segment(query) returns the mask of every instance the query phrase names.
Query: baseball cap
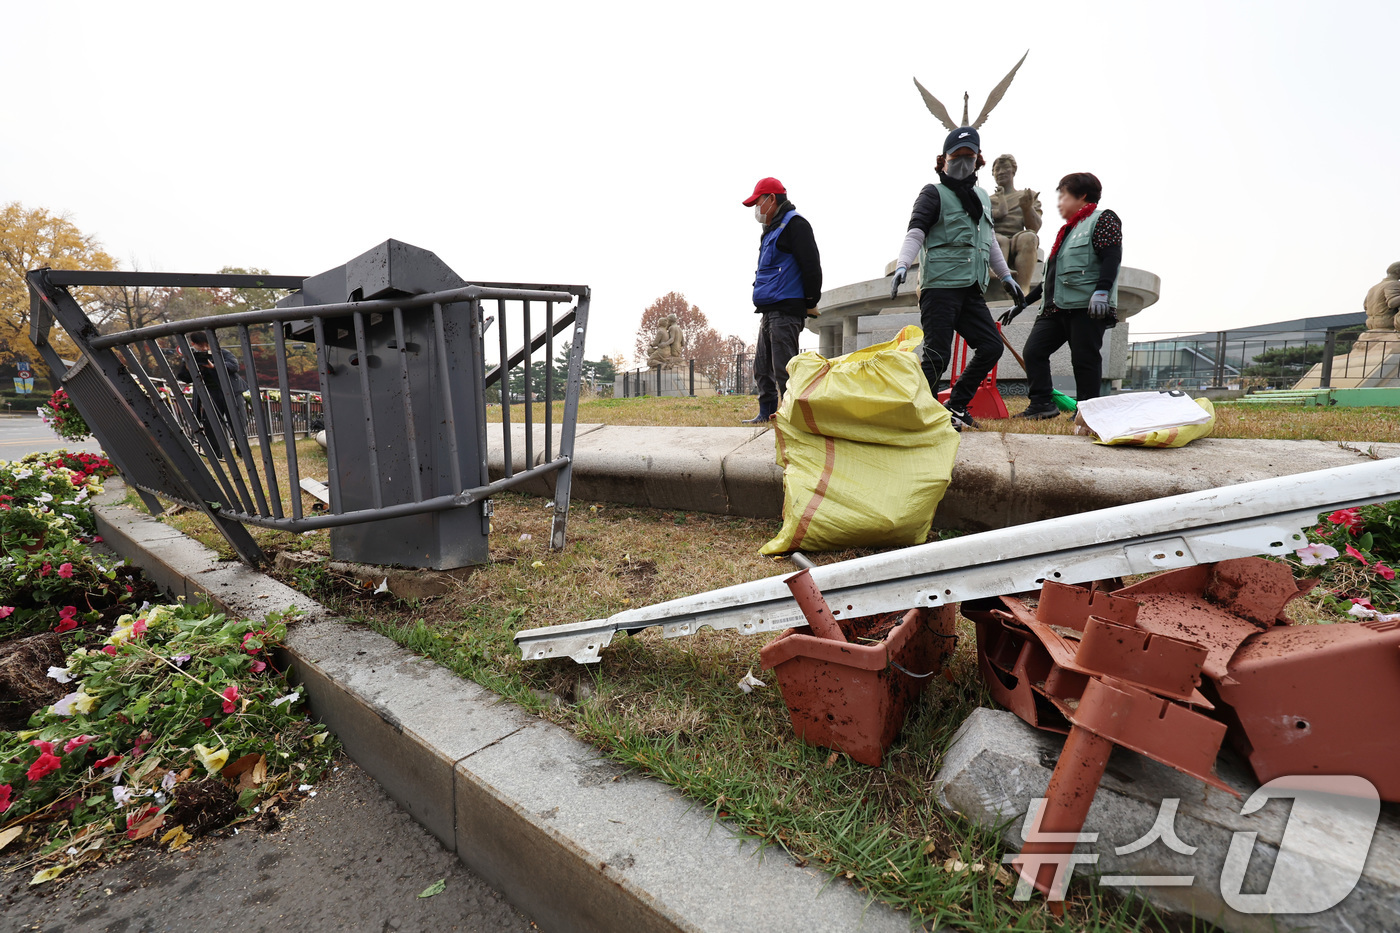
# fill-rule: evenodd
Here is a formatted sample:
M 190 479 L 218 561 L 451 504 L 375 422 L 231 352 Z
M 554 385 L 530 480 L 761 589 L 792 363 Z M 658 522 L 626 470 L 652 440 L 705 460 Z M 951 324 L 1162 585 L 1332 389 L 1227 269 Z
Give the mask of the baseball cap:
M 757 182 L 751 196 L 742 202 L 744 206 L 753 206 L 761 196 L 768 194 L 786 194 L 786 189 L 778 179 L 771 177 L 764 177 Z
M 978 132 L 974 127 L 964 126 L 950 132 L 945 141 L 943 153 L 947 154 L 964 147 L 970 148 L 975 152 L 980 153 L 980 137 Z

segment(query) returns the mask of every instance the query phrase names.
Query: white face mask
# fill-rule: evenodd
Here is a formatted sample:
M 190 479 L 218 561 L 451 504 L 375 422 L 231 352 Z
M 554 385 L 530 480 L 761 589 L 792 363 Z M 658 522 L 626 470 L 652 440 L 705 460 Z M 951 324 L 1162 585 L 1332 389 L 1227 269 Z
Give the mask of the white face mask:
M 766 219 L 764 214 L 758 204 L 754 204 L 754 217 L 757 222 L 761 224 L 766 224 Z
M 952 178 L 961 180 L 971 176 L 975 171 L 975 156 L 966 156 L 949 159 L 946 173 Z

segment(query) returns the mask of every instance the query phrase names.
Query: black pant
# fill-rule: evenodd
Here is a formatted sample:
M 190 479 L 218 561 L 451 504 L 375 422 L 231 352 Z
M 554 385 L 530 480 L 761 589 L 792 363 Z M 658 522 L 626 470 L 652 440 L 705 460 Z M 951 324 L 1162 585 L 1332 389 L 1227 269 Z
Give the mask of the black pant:
M 973 356 L 952 388 L 948 404 L 950 408 L 964 411 L 984 379 L 996 365 L 1002 354 L 1003 345 L 979 286 L 972 285 L 961 288 L 924 288 L 920 295 L 921 324 L 924 334 L 922 368 L 932 393 L 936 396 L 940 382 L 951 361 L 954 332 L 961 335 L 973 352 Z
M 804 325 L 804 318 L 778 311 L 761 312 L 761 318 L 754 362 L 754 376 L 759 392 L 759 416 L 764 419 L 777 412 L 781 398 L 788 381 L 787 364 L 798 351 L 798 340 Z
M 1066 310 L 1058 309 L 1053 313 L 1042 313 L 1037 319 L 1023 349 L 1030 407 L 1045 408 L 1054 406 L 1052 393 L 1053 389 L 1050 360 L 1053 353 L 1068 343 L 1070 347 L 1072 367 L 1075 379 L 1077 400 L 1082 401 L 1099 397 L 1102 377 L 1102 345 L 1105 332 L 1111 320 L 1090 318 L 1087 309 Z

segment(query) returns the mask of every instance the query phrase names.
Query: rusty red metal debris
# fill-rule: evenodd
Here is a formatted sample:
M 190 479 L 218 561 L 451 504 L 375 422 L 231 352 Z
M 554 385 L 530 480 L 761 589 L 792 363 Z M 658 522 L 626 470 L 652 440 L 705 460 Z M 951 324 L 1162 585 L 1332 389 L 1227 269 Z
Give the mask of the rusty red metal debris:
M 1017 867 L 1042 891 L 1049 893 L 1055 866 L 1029 856 L 1070 853 L 1096 791 L 1113 744 L 1129 748 L 1232 793 L 1214 774 L 1214 762 L 1227 735 L 1263 783 L 1280 775 L 1317 773 L 1359 775 L 1371 780 L 1385 800 L 1400 800 L 1400 724 L 1360 713 L 1400 705 L 1400 623 L 1364 622 L 1303 626 L 1290 623 L 1285 606 L 1311 587 L 1299 584 L 1284 564 L 1251 557 L 1166 572 L 1112 593 L 1046 582 L 1033 611 L 1022 600 L 1002 596 L 999 609 L 963 610 L 977 625 L 979 666 L 993 698 L 1033 726 L 1069 734 L 1048 787 L 1038 829 L 1048 840 L 1027 842 Z

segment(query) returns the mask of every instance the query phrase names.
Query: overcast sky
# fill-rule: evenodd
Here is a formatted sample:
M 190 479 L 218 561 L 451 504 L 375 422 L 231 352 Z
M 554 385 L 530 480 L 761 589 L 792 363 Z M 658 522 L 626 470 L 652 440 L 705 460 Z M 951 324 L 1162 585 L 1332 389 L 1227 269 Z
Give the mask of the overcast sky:
M 840 3 L 283 2 L 273 3 L 17 3 L 6 6 L 4 64 L 12 107 L 0 141 L 0 199 L 67 213 L 127 267 L 197 272 L 235 264 L 306 276 L 338 264 L 391 236 L 434 251 L 466 279 L 581 282 L 595 289 L 588 357 L 630 350 L 642 308 L 664 292 L 680 290 L 723 332 L 754 338 L 750 291 L 760 229 L 741 202 L 759 176 L 777 175 L 816 230 L 828 288 L 877 276 L 893 256 L 946 131 L 927 113 L 910 78 L 916 76 L 957 115 L 968 90 L 974 118 L 988 92 L 1028 47 L 1031 55 L 981 133 L 987 154 L 1015 153 L 1022 183 L 1047 193 L 1067 171 L 1094 171 L 1124 223 L 1126 263 L 1162 276 L 1162 300 L 1132 320 L 1133 332 L 1187 332 L 1360 310 L 1362 295 L 1400 255 L 1400 2 Z

